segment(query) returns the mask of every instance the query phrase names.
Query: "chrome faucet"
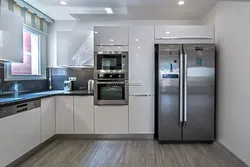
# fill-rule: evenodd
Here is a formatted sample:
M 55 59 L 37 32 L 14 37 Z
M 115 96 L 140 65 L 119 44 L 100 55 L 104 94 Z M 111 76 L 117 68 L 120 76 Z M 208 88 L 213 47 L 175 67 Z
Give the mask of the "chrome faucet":
M 14 89 L 15 95 L 14 93 L 15 98 L 18 98 L 19 94 L 19 85 L 16 81 L 14 84 Z

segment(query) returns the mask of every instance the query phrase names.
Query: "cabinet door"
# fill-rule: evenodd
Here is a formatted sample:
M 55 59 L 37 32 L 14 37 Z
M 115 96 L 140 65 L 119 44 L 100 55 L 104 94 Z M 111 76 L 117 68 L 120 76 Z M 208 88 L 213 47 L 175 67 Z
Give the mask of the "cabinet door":
M 200 26 L 156 26 L 155 29 L 155 38 L 158 39 L 179 38 L 183 39 L 194 38 L 209 38 L 214 39 L 214 28 L 211 26 L 202 26 L 198 25 Z
M 129 133 L 132 134 L 154 134 L 154 96 L 144 96 L 146 97 L 140 96 L 136 97 L 132 96 L 132 98 L 130 95 L 129 104 Z
M 129 49 L 129 81 L 131 85 L 129 88 L 129 93 L 132 94 L 154 94 L 154 27 L 148 27 L 144 26 L 146 27 L 130 27 L 129 32 L 129 42 L 130 40 Z M 138 84 L 141 83 L 140 87 Z
M 128 45 L 128 35 L 129 35 L 128 31 L 128 27 L 94 27 L 94 44 L 97 45 Z
M 74 113 L 73 106 L 73 96 L 57 96 L 56 99 L 56 134 L 73 134 L 74 130 L 73 111 Z
M 128 134 L 128 106 L 96 106 L 94 107 L 95 119 L 95 134 Z
M 14 62 L 18 62 L 22 63 L 23 61 L 23 54 L 22 56 L 23 50 L 23 45 L 22 47 L 23 39 L 23 19 L 7 9 L 3 8 L 2 9 L 0 5 L 0 53 L 0 59 L 8 60 Z
M 55 104 L 55 97 L 51 97 L 49 98 L 45 98 L 41 100 L 41 136 L 42 142 L 43 142 L 55 135 L 55 116 L 55 109 L 56 111 Z
M 85 65 L 92 66 L 94 65 L 94 60 L 93 62 L 94 56 L 94 50 L 93 52 L 94 46 L 94 38 L 93 31 L 59 31 L 61 32 L 57 32 L 57 66 L 68 66 L 66 65 L 73 66 L 81 66 Z
M 93 106 L 94 108 L 93 96 L 74 96 L 74 133 L 77 134 L 93 134 L 94 132 L 94 125 Z
M 32 110 L 11 116 L 4 118 L 0 119 L 0 156 L 0 167 L 5 166 L 23 155 L 41 143 L 40 125 L 40 108 L 37 108 Z

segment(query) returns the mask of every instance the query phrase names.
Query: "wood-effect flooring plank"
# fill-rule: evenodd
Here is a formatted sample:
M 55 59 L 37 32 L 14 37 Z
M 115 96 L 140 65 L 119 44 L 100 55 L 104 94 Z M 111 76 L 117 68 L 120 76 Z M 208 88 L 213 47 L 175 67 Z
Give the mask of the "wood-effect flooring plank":
M 217 146 L 208 144 L 168 144 L 160 145 L 157 141 L 151 140 L 122 140 L 118 141 L 86 140 L 71 140 L 57 139 L 57 140 L 45 147 L 20 165 L 20 167 L 244 167 L 236 161 Z

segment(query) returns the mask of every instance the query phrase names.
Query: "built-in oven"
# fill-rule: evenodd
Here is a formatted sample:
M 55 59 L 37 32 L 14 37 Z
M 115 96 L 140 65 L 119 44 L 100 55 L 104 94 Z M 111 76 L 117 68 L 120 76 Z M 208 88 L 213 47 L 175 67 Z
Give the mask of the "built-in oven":
M 123 74 L 100 74 L 99 73 L 98 78 L 95 82 L 94 97 L 94 104 L 97 105 L 128 105 L 128 89 L 127 84 L 128 80 L 123 78 L 126 76 Z
M 95 59 L 94 57 L 95 63 L 94 62 L 95 68 L 95 73 L 127 73 L 128 71 L 128 52 L 122 51 L 124 52 L 114 51 L 96 51 L 95 54 Z

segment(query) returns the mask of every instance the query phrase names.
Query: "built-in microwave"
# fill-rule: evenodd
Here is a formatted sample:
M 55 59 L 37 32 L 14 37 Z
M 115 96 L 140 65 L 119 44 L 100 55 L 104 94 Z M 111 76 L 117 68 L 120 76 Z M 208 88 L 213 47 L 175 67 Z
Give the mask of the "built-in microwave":
M 127 73 L 128 71 L 128 52 L 110 51 L 96 51 L 94 60 L 95 59 L 94 63 L 95 67 L 95 73 Z

